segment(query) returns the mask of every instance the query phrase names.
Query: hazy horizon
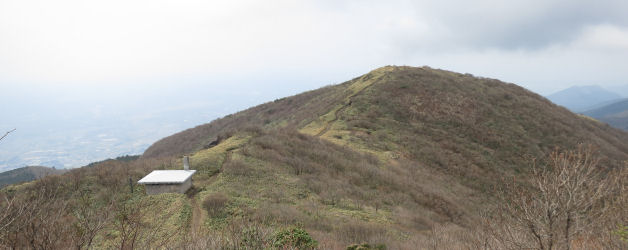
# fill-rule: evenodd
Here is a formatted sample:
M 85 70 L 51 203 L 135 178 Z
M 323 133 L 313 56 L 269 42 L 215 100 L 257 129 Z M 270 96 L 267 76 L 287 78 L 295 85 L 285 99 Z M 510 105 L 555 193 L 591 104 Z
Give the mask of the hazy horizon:
M 193 0 L 175 1 L 126 1 L 88 2 L 76 0 L 48 1 L 33 0 L 17 1 L 0 1 L 0 104 L 3 108 L 0 132 L 18 128 L 0 143 L 0 171 L 15 167 L 15 162 L 51 163 L 74 167 L 96 160 L 139 151 L 160 138 L 263 102 L 344 81 L 385 65 L 427 66 L 512 82 L 544 96 L 577 85 L 598 85 L 614 91 L 628 90 L 627 58 L 628 50 L 628 1 L 610 0 L 593 2 L 560 0 L 556 1 L 406 1 L 249 1 L 209 2 Z

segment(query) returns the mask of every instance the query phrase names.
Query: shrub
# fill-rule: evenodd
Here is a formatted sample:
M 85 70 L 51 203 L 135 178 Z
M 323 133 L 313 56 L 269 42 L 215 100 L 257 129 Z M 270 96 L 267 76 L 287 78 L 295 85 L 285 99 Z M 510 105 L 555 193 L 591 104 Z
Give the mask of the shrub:
M 619 236 L 622 241 L 628 242 L 628 226 L 620 226 L 618 230 L 615 233 Z
M 385 250 L 387 249 L 385 244 L 380 244 L 372 245 L 365 243 L 361 244 L 354 244 L 347 247 L 347 250 Z
M 266 243 L 264 232 L 258 227 L 254 226 L 250 226 L 242 229 L 240 236 L 240 247 L 244 249 L 263 249 Z
M 607 216 L 612 218 L 618 215 L 610 212 L 614 206 L 611 202 L 621 190 L 621 183 L 626 179 L 614 179 L 624 176 L 622 172 L 610 172 L 606 175 L 592 146 L 579 145 L 577 149 L 562 152 L 557 149 L 549 155 L 548 163 L 540 167 L 536 166 L 533 161 L 531 182 L 535 185 L 529 188 L 513 181 L 513 184 L 504 183 L 505 189 L 498 194 L 501 201 L 497 215 L 487 226 L 487 231 L 490 236 L 520 247 L 529 244 L 528 248 L 567 248 L 584 237 L 590 237 L 597 231 L 595 223 Z M 623 237 L 622 232 L 626 228 L 620 228 L 616 233 Z
M 359 221 L 354 221 L 343 224 L 337 229 L 335 233 L 338 237 L 340 239 L 346 240 L 347 243 L 354 242 L 365 242 L 369 241 L 378 240 L 385 238 L 386 233 L 386 229 L 381 227 L 380 225 L 366 223 Z
M 228 203 L 229 200 L 228 197 L 221 193 L 216 193 L 208 195 L 204 200 L 203 203 L 203 207 L 207 210 L 208 214 L 210 217 L 214 217 L 220 214 L 224 209 Z
M 274 237 L 273 242 L 273 246 L 279 248 L 289 248 L 293 247 L 299 249 L 314 249 L 319 243 L 311 237 L 304 229 L 296 227 L 284 229 L 277 232 Z
M 230 159 L 224 166 L 224 173 L 229 174 L 235 176 L 243 176 L 247 177 L 252 175 L 252 170 L 243 160 L 237 159 Z

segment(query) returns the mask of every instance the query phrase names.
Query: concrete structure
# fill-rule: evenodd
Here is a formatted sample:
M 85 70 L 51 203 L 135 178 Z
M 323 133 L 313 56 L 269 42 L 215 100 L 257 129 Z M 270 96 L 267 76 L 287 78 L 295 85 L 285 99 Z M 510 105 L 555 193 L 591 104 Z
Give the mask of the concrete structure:
M 185 171 L 189 170 L 189 158 L 188 156 L 184 156 L 183 161 L 184 166 L 184 170 L 187 170 Z
M 138 181 L 138 184 L 142 184 L 145 185 L 146 193 L 150 195 L 164 193 L 185 193 L 192 185 L 192 176 L 197 170 L 189 170 L 189 161 L 186 155 L 183 160 L 184 162 L 184 170 L 157 170 L 153 171 Z

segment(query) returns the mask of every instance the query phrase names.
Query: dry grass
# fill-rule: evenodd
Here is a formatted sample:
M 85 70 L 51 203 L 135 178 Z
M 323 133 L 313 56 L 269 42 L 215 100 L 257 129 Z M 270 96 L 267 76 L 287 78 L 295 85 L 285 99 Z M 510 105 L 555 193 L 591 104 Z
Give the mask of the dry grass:
M 366 243 L 373 245 L 384 244 L 390 249 L 477 249 L 485 247 L 489 239 L 483 230 L 481 214 L 497 205 L 496 190 L 515 177 L 523 186 L 531 175 L 531 159 L 543 159 L 557 146 L 571 150 L 581 141 L 598 146 L 599 164 L 612 171 L 628 167 L 622 161 L 628 158 L 628 136 L 618 130 L 577 116 L 518 86 L 493 80 L 426 68 L 386 67 L 345 83 L 270 102 L 163 139 L 151 147 L 140 159 L 132 161 L 108 161 L 72 171 L 62 176 L 47 177 L 40 181 L 3 189 L 1 207 L 7 208 L 12 196 L 23 202 L 42 185 L 55 191 L 50 204 L 68 205 L 59 223 L 70 229 L 75 220 L 80 197 L 87 195 L 95 202 L 92 211 L 101 211 L 111 204 L 116 204 L 115 214 L 138 210 L 128 206 L 150 201 L 144 194 L 142 186 L 134 186 L 131 196 L 128 179 L 135 181 L 154 169 L 180 169 L 180 155 L 191 154 L 192 168 L 201 170 L 194 180 L 198 193 L 190 194 L 191 198 L 206 202 L 207 218 L 195 235 L 177 234 L 189 230 L 189 198 L 164 196 L 158 209 L 147 209 L 154 218 L 165 218 L 166 224 L 157 224 L 146 217 L 132 217 L 130 225 L 154 225 L 159 228 L 136 226 L 143 238 L 137 240 L 139 247 L 158 247 L 142 244 L 155 235 L 173 235 L 161 245 L 172 248 L 255 249 L 270 247 L 273 233 L 281 227 L 301 226 L 318 241 L 320 249 L 344 249 L 351 244 Z M 618 204 L 607 209 L 614 215 L 601 217 L 596 229 L 600 234 L 575 239 L 584 247 L 610 241 L 608 248 L 625 247 L 617 234 L 617 221 L 626 224 L 626 178 L 617 181 L 620 191 L 611 193 Z M 119 218 L 110 217 L 94 239 L 94 246 L 109 247 L 120 241 Z M 21 228 L 13 228 L 20 242 L 27 242 L 28 234 Z M 63 236 L 75 233 L 50 230 Z M 50 245 L 64 247 L 61 241 Z

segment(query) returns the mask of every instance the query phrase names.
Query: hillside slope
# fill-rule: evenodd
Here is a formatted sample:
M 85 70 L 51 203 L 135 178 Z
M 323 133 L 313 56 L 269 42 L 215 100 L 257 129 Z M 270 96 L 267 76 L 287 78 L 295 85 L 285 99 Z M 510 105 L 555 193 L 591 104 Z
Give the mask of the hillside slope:
M 28 166 L 0 173 L 0 188 L 12 184 L 24 182 L 28 182 L 34 180 L 42 178 L 48 175 L 55 174 L 61 174 L 68 171 L 64 170 L 59 170 L 46 167 L 38 166 Z
M 623 99 L 612 103 L 592 110 L 587 111 L 582 114 L 584 114 L 597 119 L 603 122 L 605 122 L 614 127 L 619 128 L 624 130 L 628 130 L 628 99 Z
M 615 159 L 624 159 L 628 154 L 627 135 L 623 132 L 578 116 L 519 86 L 494 80 L 427 68 L 397 67 L 383 67 L 345 83 L 270 102 L 167 137 L 157 142 L 147 149 L 142 157 L 177 156 L 210 147 L 211 142 L 217 143 L 221 137 L 227 137 L 229 132 L 248 127 L 293 129 L 343 145 L 396 154 L 415 160 L 437 161 L 434 156 L 443 155 L 450 159 L 476 159 L 473 165 L 489 167 L 488 158 L 498 160 L 491 165 L 506 168 L 522 166 L 516 158 L 527 155 L 539 157 L 555 147 L 571 148 L 579 142 L 587 142 L 597 145 L 604 154 Z M 439 163 L 445 167 L 453 167 L 445 162 Z M 478 155 L 490 155 L 490 157 L 471 157 Z
M 257 249 L 275 247 L 282 232 L 303 229 L 316 240 L 320 249 L 344 249 L 354 243 L 384 244 L 391 249 L 441 248 L 458 249 L 468 246 L 477 240 L 474 235 L 482 219 L 480 215 L 496 204 L 496 189 L 503 187 L 504 179 L 525 183 L 533 158 L 545 163 L 547 154 L 556 148 L 572 149 L 582 142 L 595 145 L 604 170 L 624 167 L 623 161 L 628 159 L 628 134 L 583 116 L 576 115 L 521 87 L 496 80 L 428 68 L 386 66 L 344 83 L 269 102 L 162 139 L 150 147 L 140 159 L 128 161 L 113 160 L 74 170 L 62 176 L 6 188 L 7 193 L 23 193 L 25 202 L 37 201 L 42 189 L 54 187 L 45 203 L 46 211 L 68 210 L 56 217 L 43 213 L 47 221 L 59 220 L 44 232 L 66 229 L 54 237 L 58 241 L 50 244 L 58 248 L 66 242 L 75 242 L 74 235 L 84 235 L 85 229 L 68 225 L 102 225 L 89 241 L 76 241 L 75 246 L 110 248 L 126 248 L 130 245 L 151 248 Z M 143 186 L 129 185 L 154 169 L 180 169 L 183 154 L 190 155 L 190 167 L 198 171 L 193 177 L 194 187 L 186 194 L 145 195 Z M 0 244 L 12 245 L 10 233 L 6 244 L 0 232 Z M 17 235 L 30 225 L 14 228 Z M 437 240 L 448 241 L 446 246 L 438 245 Z M 28 248 L 28 240 L 16 245 Z M 25 231 L 22 237 L 28 238 L 31 232 Z
M 423 67 L 383 67 L 347 82 L 264 104 L 165 138 L 151 146 L 142 157 L 146 159 L 191 154 L 193 163 L 200 172 L 195 180 L 202 191 L 198 195 L 199 202 L 218 192 L 227 194 L 239 204 L 255 204 L 254 216 L 287 222 L 299 221 L 315 233 L 336 235 L 358 222 L 364 230 L 385 226 L 364 238 L 336 237 L 336 241 L 345 244 L 378 237 L 391 240 L 379 234 L 390 234 L 406 237 L 436 224 L 449 223 L 463 228 L 473 224 L 486 201 L 491 199 L 491 190 L 506 176 L 526 176 L 533 159 L 542 159 L 555 148 L 573 149 L 580 143 L 592 144 L 598 148 L 604 166 L 611 168 L 621 167 L 628 156 L 628 135 L 620 130 L 572 113 L 521 87 L 496 80 Z M 314 213 L 325 219 L 323 225 L 313 222 L 311 217 L 302 215 Z M 349 215 L 358 221 L 341 219 Z M 269 212 L 277 208 L 281 213 Z

